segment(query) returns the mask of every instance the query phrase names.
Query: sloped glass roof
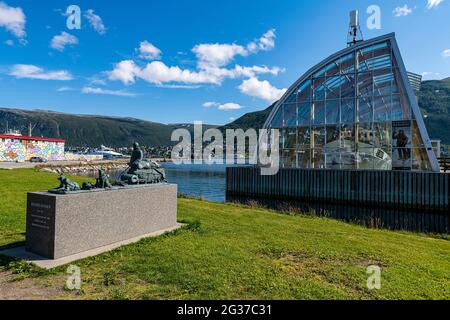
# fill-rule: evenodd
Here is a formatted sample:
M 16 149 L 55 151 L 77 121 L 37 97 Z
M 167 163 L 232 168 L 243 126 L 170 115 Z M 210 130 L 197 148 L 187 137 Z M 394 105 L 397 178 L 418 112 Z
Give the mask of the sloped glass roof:
M 289 168 L 336 169 L 436 171 L 438 167 L 419 109 L 406 75 L 406 72 L 393 34 L 371 40 L 366 41 L 337 53 L 310 70 L 295 83 L 277 104 L 266 122 L 265 128 L 280 129 L 281 134 L 280 145 L 282 166 Z

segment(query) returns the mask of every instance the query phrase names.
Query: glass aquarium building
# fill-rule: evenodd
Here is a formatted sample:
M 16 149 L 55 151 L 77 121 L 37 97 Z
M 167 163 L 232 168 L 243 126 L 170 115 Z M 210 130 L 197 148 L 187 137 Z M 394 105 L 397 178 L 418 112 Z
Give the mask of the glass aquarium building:
M 329 57 L 311 69 L 294 83 L 274 108 L 266 122 L 265 128 L 280 129 L 280 136 L 281 167 L 286 168 L 388 170 L 429 171 L 439 172 L 439 165 L 435 155 L 411 84 L 398 47 L 394 33 L 373 39 L 359 42 Z

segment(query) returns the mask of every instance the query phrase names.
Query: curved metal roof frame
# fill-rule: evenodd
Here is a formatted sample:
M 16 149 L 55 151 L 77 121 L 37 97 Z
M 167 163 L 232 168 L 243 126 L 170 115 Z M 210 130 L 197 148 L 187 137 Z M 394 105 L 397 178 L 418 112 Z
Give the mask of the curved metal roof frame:
M 415 120 L 416 120 L 423 140 L 434 172 L 440 172 L 440 166 L 432 148 L 431 142 L 422 117 L 416 98 L 409 82 L 406 69 L 396 40 L 395 33 L 390 33 L 385 35 L 364 41 L 339 51 L 324 60 L 310 69 L 291 86 L 276 104 L 266 121 L 263 128 L 267 129 L 275 116 L 285 101 L 298 87 L 300 85 L 318 71 L 333 61 L 354 51 L 388 40 L 391 42 L 392 48 L 396 58 L 403 83 L 413 111 Z

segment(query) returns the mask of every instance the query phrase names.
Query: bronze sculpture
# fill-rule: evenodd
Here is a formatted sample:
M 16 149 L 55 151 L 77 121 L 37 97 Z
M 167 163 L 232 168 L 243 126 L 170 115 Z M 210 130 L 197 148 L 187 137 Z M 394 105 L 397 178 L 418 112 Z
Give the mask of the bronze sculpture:
M 121 187 L 125 187 L 133 185 L 140 185 L 162 183 L 166 181 L 165 172 L 163 168 L 158 164 L 154 162 L 144 158 L 144 154 L 138 143 L 136 141 L 133 145 L 133 151 L 127 168 L 120 176 L 119 180 L 113 184 L 109 181 L 109 175 L 103 170 L 99 170 L 95 185 L 89 182 L 83 183 L 82 188 L 76 183 L 69 180 L 63 174 L 59 178 L 60 184 L 59 188 L 49 190 L 50 193 L 63 194 L 78 192 L 86 192 L 90 191 L 114 189 Z
M 136 141 L 133 145 L 133 150 L 129 164 L 129 168 L 120 176 L 120 183 L 124 185 L 151 184 L 165 182 L 165 173 L 164 169 L 160 167 L 157 163 L 144 159 L 144 154 L 142 150 Z
M 49 190 L 50 193 L 63 194 L 70 192 L 79 191 L 81 190 L 79 184 L 70 180 L 63 175 L 62 175 L 57 179 L 61 182 L 59 187 L 55 189 Z

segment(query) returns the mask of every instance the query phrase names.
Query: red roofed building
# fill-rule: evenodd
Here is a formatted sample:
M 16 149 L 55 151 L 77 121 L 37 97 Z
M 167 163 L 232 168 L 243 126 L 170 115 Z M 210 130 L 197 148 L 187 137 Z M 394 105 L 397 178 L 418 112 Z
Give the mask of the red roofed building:
M 34 137 L 15 134 L 0 134 L 0 161 L 5 162 L 24 162 L 29 160 L 34 157 L 39 157 L 51 161 L 56 161 L 65 160 L 65 155 L 64 150 L 65 144 L 65 140 L 59 139 Z

